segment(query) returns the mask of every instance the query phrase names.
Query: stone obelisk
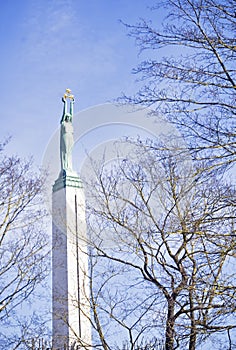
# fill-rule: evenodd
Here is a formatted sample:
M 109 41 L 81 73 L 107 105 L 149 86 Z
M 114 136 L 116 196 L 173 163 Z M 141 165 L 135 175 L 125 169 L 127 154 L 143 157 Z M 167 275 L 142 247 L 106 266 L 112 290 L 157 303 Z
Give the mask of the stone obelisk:
M 85 200 L 82 182 L 72 167 L 73 131 L 73 111 L 74 97 L 68 88 L 62 99 L 64 104 L 61 122 L 60 148 L 61 170 L 58 178 L 53 185 L 52 204 L 52 217 L 53 221 L 52 226 L 52 278 L 53 298 L 52 302 L 53 320 L 53 350 L 91 349 L 91 331 L 90 314 L 89 293 L 88 262 L 86 232 L 85 209 Z M 67 109 L 67 100 L 69 103 L 69 112 Z

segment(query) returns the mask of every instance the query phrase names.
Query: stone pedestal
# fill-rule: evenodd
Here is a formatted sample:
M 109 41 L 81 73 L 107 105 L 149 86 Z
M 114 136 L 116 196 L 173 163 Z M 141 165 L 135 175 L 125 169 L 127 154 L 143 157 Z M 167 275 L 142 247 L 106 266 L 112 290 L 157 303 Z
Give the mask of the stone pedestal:
M 67 173 L 63 170 L 53 186 L 52 203 L 52 264 L 53 275 L 52 277 L 53 299 L 52 305 L 53 311 L 53 349 L 63 350 L 66 349 L 91 349 L 91 332 L 88 275 L 88 262 L 86 232 L 85 209 L 85 202 L 82 182 L 75 172 Z

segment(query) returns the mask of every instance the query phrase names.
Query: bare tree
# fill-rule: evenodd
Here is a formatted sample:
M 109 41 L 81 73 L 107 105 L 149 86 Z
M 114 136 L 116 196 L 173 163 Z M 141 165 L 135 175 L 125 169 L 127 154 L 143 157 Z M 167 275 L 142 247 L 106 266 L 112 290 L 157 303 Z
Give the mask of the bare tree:
M 24 316 L 19 314 L 19 310 L 26 308 L 27 302 L 33 301 L 30 297 L 48 274 L 48 255 L 50 250 L 48 246 L 48 238 L 46 234 L 45 223 L 44 219 L 46 215 L 42 205 L 42 193 L 44 178 L 33 170 L 32 161 L 25 161 L 16 156 L 8 156 L 3 154 L 3 149 L 1 149 L 0 170 L 0 196 L 1 200 L 0 211 L 0 294 L 1 348 L 14 348 L 15 344 L 26 341 L 18 334 L 19 326 L 19 320 Z M 22 328 L 25 339 L 26 330 L 30 331 L 30 327 L 24 327 L 25 320 L 21 322 Z M 36 335 L 36 328 L 38 322 L 34 324 L 34 338 Z M 27 317 L 31 318 L 29 312 Z
M 152 106 L 155 115 L 161 117 L 162 113 L 181 130 L 190 150 L 196 159 L 206 159 L 210 167 L 214 164 L 227 166 L 232 164 L 235 160 L 235 98 L 236 81 L 235 59 L 236 45 L 235 36 L 236 24 L 235 17 L 235 0 L 165 0 L 156 2 L 152 9 L 157 16 L 157 20 L 150 21 L 142 20 L 135 25 L 126 25 L 129 30 L 129 35 L 134 38 L 143 55 L 147 58 L 133 71 L 141 80 L 142 86 L 135 96 L 125 98 L 126 101 L 147 106 Z M 159 10 L 166 13 L 165 18 L 161 24 L 158 15 Z
M 109 223 L 107 227 L 122 244 L 119 251 L 125 251 L 128 255 L 118 256 L 118 251 L 107 251 L 99 244 L 100 255 L 121 264 L 125 263 L 143 276 L 144 283 L 148 282 L 159 291 L 158 306 L 163 305 L 162 321 L 159 312 L 159 322 L 154 325 L 163 329 L 163 320 L 165 320 L 165 349 L 184 348 L 195 349 L 200 342 L 217 340 L 213 347 L 233 349 L 232 337 L 235 307 L 233 300 L 235 292 L 234 278 L 235 250 L 234 242 L 235 232 L 234 224 L 235 218 L 234 208 L 235 194 L 229 177 L 227 183 L 220 170 L 225 170 L 235 162 L 235 38 L 235 20 L 234 1 L 202 0 L 163 0 L 153 6 L 153 19 L 158 10 L 166 11 L 166 16 L 162 22 L 142 20 L 135 25 L 126 25 L 129 31 L 129 35 L 135 39 L 141 53 L 145 58 L 133 72 L 140 78 L 141 89 L 133 96 L 124 96 L 125 101 L 140 105 L 152 107 L 154 116 L 158 118 L 167 118 L 178 127 L 187 144 L 187 148 L 179 147 L 174 149 L 149 144 L 139 148 L 139 161 L 135 163 L 128 159 L 110 174 L 97 173 L 99 187 L 97 203 L 101 203 L 100 210 L 93 209 L 95 216 Z M 192 168 L 188 164 L 189 153 L 194 161 Z M 148 314 L 148 323 L 151 329 L 150 318 Z
M 93 260 L 95 264 L 93 270 L 93 308 L 96 312 L 96 326 L 100 339 L 100 347 L 106 349 L 121 348 L 121 341 L 127 340 L 130 349 L 138 349 L 143 344 L 151 344 L 164 342 L 166 350 L 181 349 L 196 349 L 199 344 L 216 340 L 218 336 L 224 344 L 217 348 L 229 348 L 229 337 L 235 344 L 235 295 L 236 291 L 234 278 L 235 260 L 235 231 L 234 227 L 235 209 L 232 203 L 236 193 L 224 178 L 209 177 L 197 172 L 190 159 L 183 158 L 178 151 L 165 151 L 152 143 L 143 143 L 139 141 L 136 145 L 136 151 L 129 157 L 119 161 L 113 168 L 95 167 L 96 179 L 90 186 L 92 190 L 87 194 L 89 218 L 89 229 L 93 246 Z

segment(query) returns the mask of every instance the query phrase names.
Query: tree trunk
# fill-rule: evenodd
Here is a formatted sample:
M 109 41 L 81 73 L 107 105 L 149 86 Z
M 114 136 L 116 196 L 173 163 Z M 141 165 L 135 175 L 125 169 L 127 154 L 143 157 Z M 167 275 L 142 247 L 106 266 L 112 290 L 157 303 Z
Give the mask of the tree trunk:
M 196 346 L 196 328 L 195 317 L 193 309 L 194 306 L 193 301 L 192 291 L 190 288 L 189 297 L 190 302 L 190 306 L 191 312 L 190 310 L 191 324 L 191 328 L 189 344 L 189 350 L 195 350 Z
M 166 329 L 165 350 L 174 350 L 174 325 L 175 321 L 174 316 L 174 308 L 175 302 L 173 298 L 170 298 L 168 301 L 168 311 L 166 323 Z

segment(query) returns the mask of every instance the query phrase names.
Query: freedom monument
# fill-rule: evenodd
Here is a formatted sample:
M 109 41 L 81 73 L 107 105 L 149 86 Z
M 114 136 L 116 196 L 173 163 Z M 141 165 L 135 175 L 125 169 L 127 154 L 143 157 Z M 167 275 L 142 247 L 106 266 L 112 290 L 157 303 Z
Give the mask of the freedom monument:
M 67 89 L 62 99 L 64 106 L 61 120 L 60 149 L 60 153 L 61 169 L 58 178 L 53 185 L 52 198 L 52 287 L 53 291 L 52 302 L 53 321 L 52 326 L 53 335 L 52 346 L 53 350 L 64 350 L 91 349 L 91 332 L 89 290 L 88 263 L 85 210 L 85 201 L 82 181 L 73 169 L 72 161 L 73 139 L 73 113 L 74 97 L 71 93 L 70 89 Z

